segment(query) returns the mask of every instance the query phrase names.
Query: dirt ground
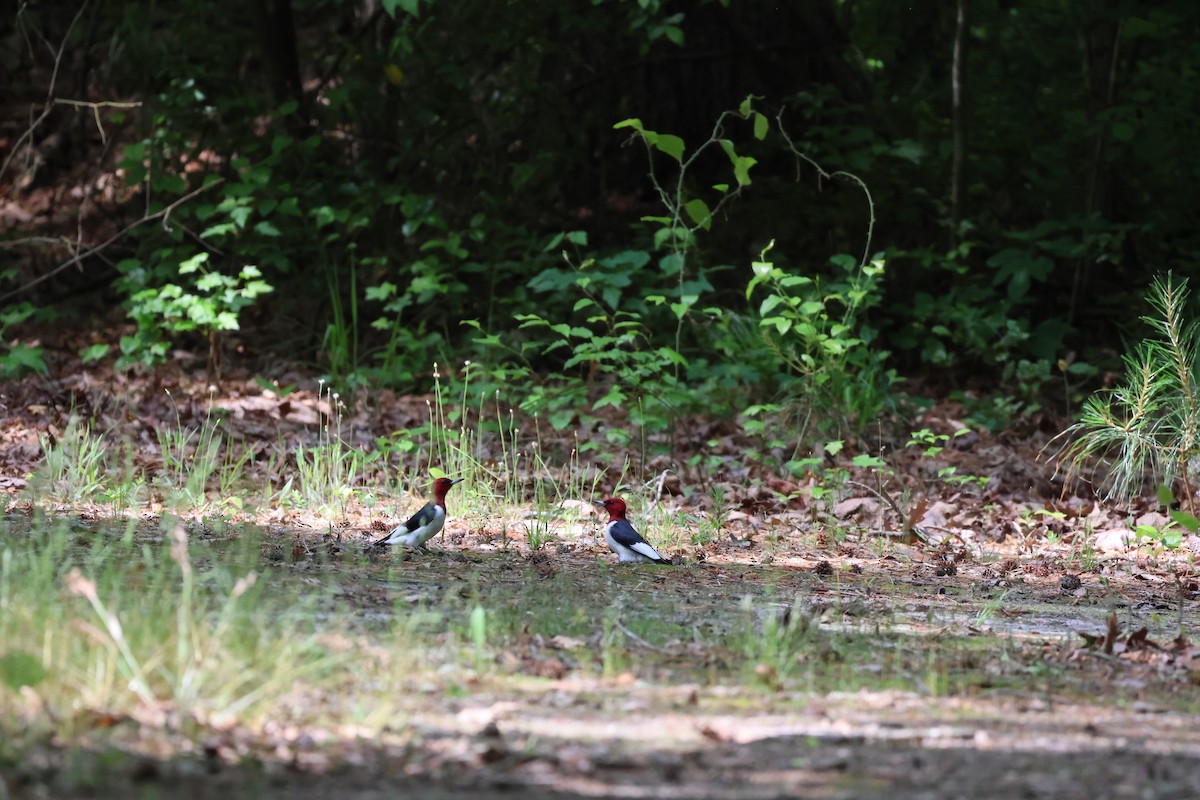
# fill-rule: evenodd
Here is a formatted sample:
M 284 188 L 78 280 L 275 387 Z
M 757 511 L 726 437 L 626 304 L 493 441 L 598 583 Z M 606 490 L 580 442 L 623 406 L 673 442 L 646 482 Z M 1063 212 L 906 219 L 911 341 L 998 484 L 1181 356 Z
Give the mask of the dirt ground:
M 369 752 L 365 760 L 316 773 L 277 763 L 230 767 L 203 760 L 174 760 L 166 763 L 127 758 L 101 765 L 102 757 L 74 758 L 75 775 L 87 772 L 87 787 L 66 788 L 9 776 L 8 797 L 222 797 L 297 798 L 342 797 L 363 800 L 409 795 L 433 798 L 512 796 L 535 798 L 627 797 L 632 798 L 947 798 L 1194 798 L 1200 795 L 1200 767 L 1194 722 L 1174 715 L 1111 714 L 1093 722 L 1081 723 L 1077 708 L 1044 708 L 1022 712 L 1004 722 L 947 714 L 946 720 L 910 725 L 881 716 L 869 721 L 797 715 L 746 725 L 744 720 L 724 720 L 742 730 L 738 740 L 675 747 L 631 742 L 682 722 L 677 720 L 619 722 L 624 735 L 588 743 L 544 741 L 530 750 L 515 726 L 509 733 L 456 736 L 431 732 L 418 753 Z M 427 772 L 412 769 L 415 758 L 436 756 L 439 766 Z M 1190 731 L 1186 745 L 1179 737 Z
M 121 722 L 69 744 L 46 738 L 9 760 L 0 746 L 0 799 L 58 797 L 422 797 L 889 798 L 1200 798 L 1200 723 L 1194 715 L 1200 674 L 1194 536 L 1173 552 L 1137 543 L 1131 526 L 1170 524 L 1152 498 L 1120 508 L 1052 481 L 1054 468 L 1038 457 L 1056 426 L 1030 423 L 1019 433 L 970 432 L 937 456 L 893 449 L 886 482 L 901 508 L 870 488 L 882 485 L 878 469 L 854 469 L 849 448 L 822 473 L 783 476 L 765 460 L 748 466 L 738 455 L 755 445 L 725 422 L 682 421 L 676 453 L 648 458 L 639 480 L 673 479 L 656 504 L 671 519 L 711 520 L 715 487 L 723 487 L 728 510 L 718 535 L 706 542 L 678 542 L 671 550 L 681 565 L 658 571 L 617 567 L 598 541 L 599 518 L 564 524 L 546 550 L 531 554 L 519 536 L 525 519 L 502 519 L 456 505 L 435 554 L 361 561 L 361 545 L 397 521 L 352 504 L 335 520 L 270 506 L 235 516 L 235 523 L 269 526 L 261 558 L 282 574 L 334 583 L 338 602 L 367 613 L 408 596 L 444 603 L 454 585 L 475 579 L 498 608 L 555 598 L 604 606 L 628 597 L 629 671 L 605 678 L 585 667 L 600 642 L 586 635 L 573 648 L 553 650 L 539 633 L 513 637 L 496 656 L 497 680 L 483 679 L 462 696 L 415 696 L 394 733 L 368 738 L 289 731 L 178 736 L 167 744 Z M 73 410 L 130 437 L 130 455 L 149 475 L 162 465 L 153 431 L 164 425 L 200 426 L 217 407 L 233 440 L 291 448 L 316 441 L 332 413 L 319 391 L 302 388 L 280 398 L 249 376 L 229 378 L 221 394 L 175 373 L 150 377 L 82 370 L 65 346 L 55 374 L 4 387 L 0 439 L 0 487 L 9 493 L 9 515 L 29 519 L 28 478 L 42 463 L 40 436 L 60 436 Z M 853 639 L 854 647 L 834 652 L 835 670 L 814 667 L 812 685 L 732 668 L 729 652 L 695 647 L 695 640 L 721 641 L 747 622 L 739 604 L 748 595 L 757 609 L 793 609 L 811 617 L 817 643 Z M 428 420 L 427 399 L 384 396 L 346 412 L 344 436 L 363 445 Z M 281 487 L 293 466 L 261 449 L 248 467 L 251 481 Z M 962 406 L 943 402 L 907 423 L 950 434 L 961 426 Z M 485 441 L 475 451 L 496 485 L 526 478 L 503 473 Z M 946 467 L 986 479 L 974 487 L 952 486 L 930 478 Z M 822 501 L 818 494 L 842 466 L 841 489 Z M 143 511 L 152 526 L 163 506 L 153 493 Z M 686 466 L 706 441 L 705 470 Z M 103 516 L 101 509 L 73 509 L 87 520 Z M 601 464 L 580 468 L 602 477 Z
M 914 667 L 906 685 L 875 689 L 849 684 L 846 675 L 880 669 L 879 663 L 844 664 L 833 682 L 849 688 L 754 685 L 735 674 L 697 668 L 694 649 L 662 628 L 657 644 L 630 633 L 631 671 L 607 679 L 580 667 L 587 653 L 554 651 L 537 636 L 510 640 L 496 656 L 494 676 L 484 675 L 460 696 L 429 694 L 411 699 L 411 716 L 392 733 L 371 739 L 339 739 L 285 728 L 254 735 L 233 730 L 164 741 L 120 722 L 64 749 L 45 742 L 3 769 L 0 797 L 377 798 L 412 795 L 424 797 L 869 798 L 1200 798 L 1200 724 L 1193 712 L 1200 665 L 1190 646 L 1167 643 L 1178 618 L 1155 604 L 1155 591 L 1108 563 L 1108 577 L 1065 592 L 1058 575 L 1015 577 L 1007 588 L 988 585 L 992 560 L 964 564 L 957 574 L 929 577 L 895 554 L 843 558 L 859 567 L 830 577 L 808 566 L 819 553 L 780 555 L 765 569 L 744 552 L 672 568 L 605 569 L 605 555 L 589 540 L 553 557 L 448 548 L 417 558 L 384 557 L 363 566 L 353 540 L 334 547 L 346 557 L 276 564 L 281 579 L 331 580 L 341 601 L 365 611 L 403 597 L 436 599 L 454 596 L 465 575 L 476 576 L 494 604 L 520 606 L 534 597 L 625 596 L 641 601 L 626 619 L 630 628 L 667 615 L 682 631 L 702 620 L 718 633 L 745 620 L 737 614 L 737 597 L 755 596 L 764 608 L 792 595 L 823 631 L 884 631 L 877 648 L 937 649 L 953 637 L 977 638 L 981 647 L 949 647 L 949 676 L 965 678 L 935 686 Z M 1103 653 L 1108 610 L 1119 610 L 1120 627 Z M 982 604 L 1001 598 L 994 617 L 980 617 Z M 1143 622 L 1153 631 L 1138 640 L 1127 629 Z M 278 557 L 279 543 L 265 540 L 264 559 Z M 1191 631 L 1195 602 L 1187 601 L 1184 628 Z M 566 662 L 560 671 L 544 670 L 550 660 Z M 573 647 L 596 647 L 594 638 Z

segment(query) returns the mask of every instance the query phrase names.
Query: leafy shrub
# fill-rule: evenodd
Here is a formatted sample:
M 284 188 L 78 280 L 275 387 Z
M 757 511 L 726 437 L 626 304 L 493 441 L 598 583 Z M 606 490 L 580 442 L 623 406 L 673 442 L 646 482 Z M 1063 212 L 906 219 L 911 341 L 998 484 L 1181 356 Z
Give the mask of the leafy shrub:
M 821 279 L 789 272 L 766 259 L 772 242 L 752 265 L 753 275 L 746 288 L 746 297 L 764 295 L 758 307 L 758 323 L 765 343 L 797 380 L 794 391 L 798 400 L 816 414 L 816 421 L 860 426 L 874 420 L 887 403 L 887 391 L 898 380 L 895 371 L 884 367 L 888 353 L 873 346 L 877 332 L 866 322 L 867 315 L 882 299 L 881 279 L 885 268 L 882 258 L 860 266 L 852 256 L 836 255 L 830 261 L 838 274 L 824 286 Z
M 9 379 L 16 377 L 26 372 L 37 372 L 46 373 L 48 369 L 43 357 L 43 348 L 27 345 L 19 341 L 5 342 L 7 329 L 37 315 L 38 309 L 28 301 L 0 308 L 0 378 Z

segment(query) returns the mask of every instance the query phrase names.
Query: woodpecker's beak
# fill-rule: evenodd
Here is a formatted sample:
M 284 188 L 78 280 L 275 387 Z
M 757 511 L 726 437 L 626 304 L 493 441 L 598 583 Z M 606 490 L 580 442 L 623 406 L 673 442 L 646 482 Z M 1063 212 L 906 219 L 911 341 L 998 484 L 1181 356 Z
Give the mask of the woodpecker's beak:
M 452 486 L 464 481 L 466 479 L 462 478 L 457 478 L 459 479 L 453 479 L 451 480 L 451 484 Z
M 601 508 L 604 508 L 604 502 L 602 501 L 596 500 L 592 500 L 591 503 Z

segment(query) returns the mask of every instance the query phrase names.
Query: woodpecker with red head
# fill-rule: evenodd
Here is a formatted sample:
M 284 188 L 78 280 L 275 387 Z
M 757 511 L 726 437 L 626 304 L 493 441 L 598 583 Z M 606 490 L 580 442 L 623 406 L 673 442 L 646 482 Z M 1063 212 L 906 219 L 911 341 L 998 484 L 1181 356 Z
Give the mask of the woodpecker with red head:
M 671 560 L 664 557 L 637 532 L 626 517 L 627 506 L 623 500 L 614 497 L 601 501 L 591 501 L 596 505 L 605 509 L 610 514 L 605 529 L 605 539 L 610 550 L 618 555 L 620 562 L 645 562 L 661 564 L 672 564 Z
M 404 523 L 396 527 L 385 536 L 373 543 L 372 547 L 388 545 L 403 545 L 410 548 L 424 547 L 425 543 L 442 529 L 447 515 L 445 497 L 450 488 L 463 480 L 441 477 L 434 481 L 434 500 L 423 507 Z

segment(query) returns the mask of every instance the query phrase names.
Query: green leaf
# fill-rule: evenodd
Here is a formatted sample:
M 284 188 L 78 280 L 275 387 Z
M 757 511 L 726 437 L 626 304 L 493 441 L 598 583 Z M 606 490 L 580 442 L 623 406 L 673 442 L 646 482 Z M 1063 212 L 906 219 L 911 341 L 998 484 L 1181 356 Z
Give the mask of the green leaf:
M 106 356 L 111 348 L 108 344 L 96 344 L 83 349 L 80 354 L 81 359 L 84 363 L 88 363 L 96 361 Z
M 876 456 L 869 454 L 859 454 L 852 459 L 852 463 L 855 467 L 866 468 L 873 468 L 877 469 L 886 467 L 888 465 L 883 460 Z
M 674 348 L 664 346 L 657 349 L 656 351 L 660 357 L 667 361 L 684 367 L 688 366 L 688 361 L 684 356 L 677 352 Z
M 758 161 L 752 157 L 746 156 L 739 156 L 733 143 L 726 139 L 720 139 L 718 142 L 729 158 L 733 167 L 735 179 L 739 187 L 750 185 L 749 169 Z
M 685 146 L 683 139 L 677 136 L 670 134 L 659 134 L 653 144 L 661 151 L 681 162 Z
M 1170 514 L 1171 519 L 1177 524 L 1194 534 L 1200 529 L 1200 519 L 1193 515 L 1180 510 L 1172 510 Z
M 774 266 L 773 262 L 755 261 L 752 264 L 752 270 L 756 276 L 764 278 L 769 276 Z
M 380 301 L 385 301 L 396 294 L 397 290 L 397 285 L 386 281 L 377 286 L 367 287 L 365 294 L 367 300 Z
M 747 186 L 751 184 L 751 180 L 749 176 L 749 171 L 752 166 L 758 162 L 755 158 L 747 156 L 741 156 L 736 159 L 734 163 L 734 171 L 735 179 L 739 186 Z
M 214 225 L 201 232 L 200 239 L 218 239 L 237 232 L 237 226 L 232 223 L 227 222 Z
M 619 384 L 614 384 L 609 390 L 607 394 L 596 401 L 592 408 L 598 410 L 606 406 L 611 406 L 618 409 L 622 407 L 622 405 L 626 398 L 624 392 Z
M 200 268 L 202 264 L 206 263 L 210 255 L 206 252 L 201 252 L 186 260 L 180 263 L 178 270 L 179 274 L 190 274 Z
M 630 284 L 630 272 L 639 270 L 648 264 L 651 259 L 651 254 L 643 250 L 624 250 L 599 260 L 600 265 L 608 269 L 610 281 L 616 285 L 625 286 Z
M 678 319 L 683 319 L 692 305 L 694 305 L 695 299 L 694 297 L 691 302 L 671 303 L 670 308 Z
M 47 677 L 48 673 L 39 658 L 22 650 L 11 650 L 0 657 L 0 682 L 15 692 L 24 686 L 35 687 Z
M 261 294 L 273 293 L 274 287 L 264 281 L 258 280 L 247 282 L 241 292 L 244 297 L 249 298 L 254 298 Z
M 727 155 L 733 165 L 736 163 L 738 157 L 733 142 L 727 139 L 718 139 L 718 143 Z
M 211 272 L 203 275 L 196 281 L 195 287 L 201 291 L 210 292 L 222 286 L 228 285 L 233 282 L 225 276 L 217 272 Z
M 254 230 L 261 235 L 271 237 L 278 237 L 282 235 L 278 228 L 275 225 L 268 221 L 261 221 L 254 226 Z
M 709 230 L 711 227 L 712 216 L 708 206 L 703 200 L 697 198 L 689 201 L 685 204 L 684 209 L 691 219 L 695 223 L 705 230 Z
M 769 130 L 769 122 L 765 115 L 755 112 L 754 115 L 754 137 L 758 140 L 764 140 Z
M 336 212 L 330 206 L 321 206 L 312 212 L 316 222 L 318 229 L 336 220 Z
M 36 347 L 31 347 L 18 343 L 10 346 L 7 354 L 0 356 L 0 363 L 1 371 L 7 375 L 15 375 L 26 369 L 44 374 L 48 373 L 48 368 L 42 356 L 45 349 Z
M 893 156 L 909 161 L 914 164 L 919 164 L 924 156 L 925 148 L 919 143 L 910 139 L 902 139 L 895 142 L 890 150 Z
M 643 122 L 637 118 L 630 118 L 617 123 L 612 127 L 615 129 L 632 128 L 640 132 L 644 131 Z
M 244 228 L 252 211 L 250 207 L 246 206 L 238 206 L 230 211 L 230 217 L 239 228 Z

